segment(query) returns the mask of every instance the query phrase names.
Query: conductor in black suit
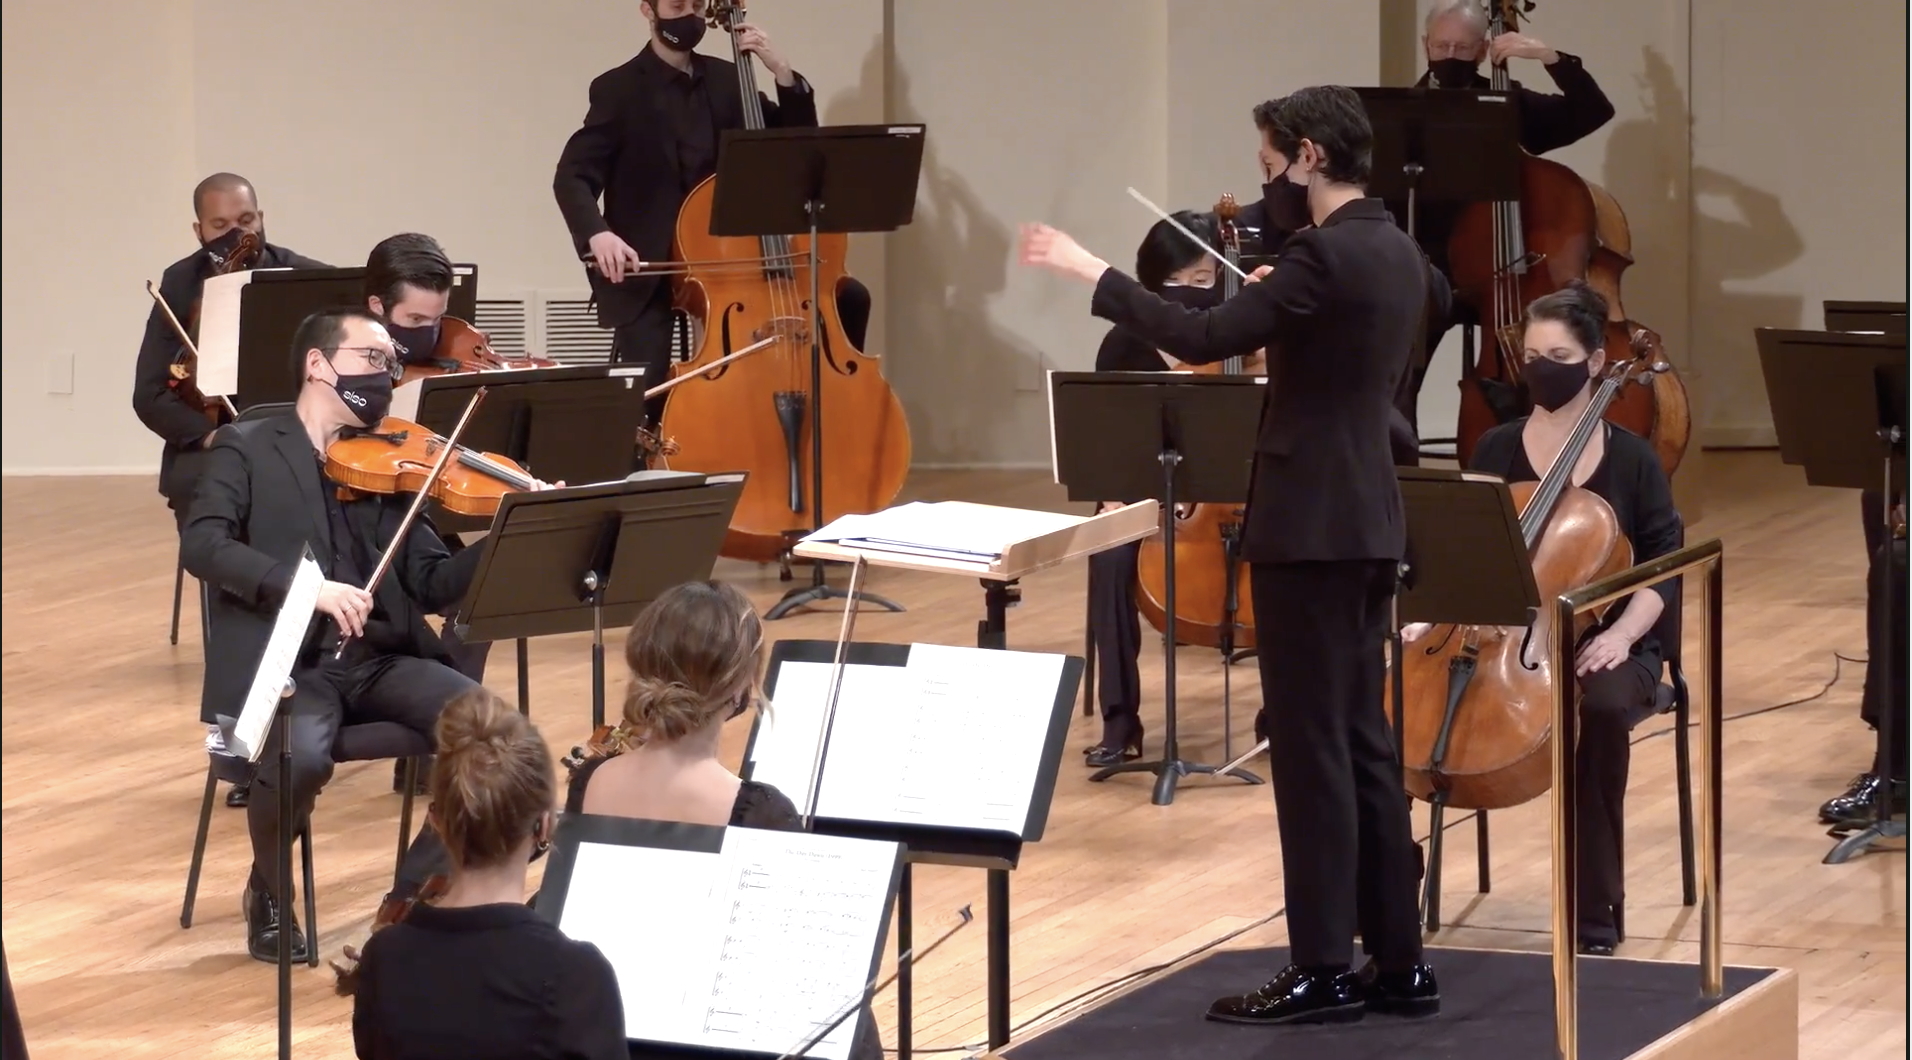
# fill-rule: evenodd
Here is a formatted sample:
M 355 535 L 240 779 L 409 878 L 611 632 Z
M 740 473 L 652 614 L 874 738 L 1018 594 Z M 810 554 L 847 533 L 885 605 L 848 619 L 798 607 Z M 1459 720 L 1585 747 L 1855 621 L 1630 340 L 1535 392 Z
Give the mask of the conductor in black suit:
M 600 326 L 614 329 L 614 359 L 645 364 L 651 386 L 667 377 L 673 316 L 672 286 L 667 277 L 626 275 L 644 264 L 669 261 L 680 208 L 693 189 L 716 172 L 721 131 L 746 127 L 744 100 L 734 63 L 694 52 L 705 33 L 707 0 L 646 0 L 636 6 L 651 25 L 651 41 L 637 56 L 592 81 L 584 124 L 567 141 L 556 168 L 553 191 L 579 254 L 596 267 L 590 275 Z M 761 29 L 745 24 L 738 32 L 740 50 L 756 56 L 775 78 L 777 101 L 758 93 L 765 127 L 817 127 L 818 115 L 814 90 L 777 52 Z M 847 339 L 863 349 L 871 305 L 868 288 L 847 277 L 835 292 Z M 653 418 L 662 411 L 663 397 L 650 404 Z
M 1215 1001 L 1209 1019 L 1268 1024 L 1357 1020 L 1369 1009 L 1424 1016 L 1439 1011 L 1439 987 L 1423 960 L 1416 905 L 1416 861 L 1406 800 L 1383 706 L 1383 643 L 1395 570 L 1405 548 L 1404 515 L 1389 442 L 1395 395 L 1421 323 L 1426 284 L 1422 254 L 1364 187 L 1371 164 L 1372 132 L 1361 101 L 1350 88 L 1303 88 L 1276 106 L 1267 136 L 1287 165 L 1279 194 L 1305 202 L 1314 225 L 1289 238 L 1276 265 L 1263 267 L 1237 297 L 1206 311 L 1166 302 L 1047 225 L 1025 228 L 1022 259 L 1096 282 L 1091 312 L 1141 335 L 1182 362 L 1204 363 L 1266 347 L 1269 377 L 1245 520 L 1243 555 L 1250 565 L 1264 703 L 1267 712 L 1293 963 L 1256 992 Z M 1371 959 L 1359 973 L 1350 971 L 1357 928 Z
M 342 502 L 323 472 L 326 447 L 352 430 L 379 423 L 388 411 L 401 365 L 384 325 L 362 309 L 316 312 L 301 323 L 292 347 L 303 381 L 293 415 L 257 419 L 221 428 L 210 448 L 181 540 L 185 566 L 212 587 L 201 718 L 238 717 L 281 607 L 308 545 L 326 578 L 316 606 L 323 617 L 293 670 L 291 786 L 296 820 L 303 821 L 333 770 L 333 744 L 343 724 L 394 721 L 429 738 L 440 710 L 475 683 L 455 670 L 442 644 L 423 620 L 463 597 L 484 550 L 472 548 L 453 556 L 424 520 L 414 522 L 374 595 L 360 588 L 390 545 L 410 498 L 384 495 Z M 243 903 L 252 957 L 276 961 L 279 929 L 291 930 L 294 959 L 303 959 L 306 944 L 290 911 L 292 897 L 274 892 L 281 839 L 276 792 L 281 781 L 277 726 L 260 761 L 247 817 L 255 861 Z M 405 858 L 398 890 L 401 896 L 446 867 L 443 846 L 427 824 Z M 340 628 L 350 635 L 342 658 L 334 659 Z

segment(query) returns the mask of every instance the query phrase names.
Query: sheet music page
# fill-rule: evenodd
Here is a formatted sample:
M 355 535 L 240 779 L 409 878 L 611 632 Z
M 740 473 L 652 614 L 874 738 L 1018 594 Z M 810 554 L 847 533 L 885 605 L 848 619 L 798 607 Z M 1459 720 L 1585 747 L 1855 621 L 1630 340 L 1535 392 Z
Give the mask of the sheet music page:
M 416 422 L 418 407 L 422 396 L 423 378 L 419 378 L 395 388 L 388 415 L 401 419 Z
M 717 914 L 719 856 L 703 852 L 598 843 L 580 843 L 558 926 L 566 936 L 596 945 L 615 969 L 625 1009 L 627 1035 L 662 1041 L 697 1041 L 717 967 L 719 932 Z
M 242 294 L 255 272 L 291 270 L 274 269 L 270 270 L 250 270 L 207 278 L 202 290 L 196 347 L 199 354 L 194 385 L 207 397 L 236 395 L 238 386 L 238 352 Z
M 971 554 L 974 558 L 996 559 L 1013 543 L 1081 524 L 1085 519 L 1077 515 L 957 502 L 937 502 L 887 510 L 869 518 L 856 539 L 846 539 L 846 544 L 927 549 L 944 553 Z
M 702 1036 L 694 1041 L 715 1048 L 780 1055 L 804 1043 L 856 1001 L 868 983 L 880 934 L 887 920 L 889 888 L 897 854 L 895 843 L 733 827 L 726 830 L 717 895 L 722 936 L 708 1004 L 702 1012 Z M 826 1060 L 846 1060 L 856 1020 L 852 1016 L 825 1038 L 808 1054 Z
M 308 550 L 296 570 L 290 591 L 278 614 L 246 699 L 228 744 L 231 752 L 256 763 L 269 735 L 271 725 L 281 704 L 284 685 L 290 675 L 309 628 L 324 579 L 322 572 Z
M 781 664 L 771 705 L 760 724 L 751 750 L 752 780 L 778 788 L 796 804 L 799 812 L 807 812 L 817 744 L 822 725 L 833 667 L 832 663 L 788 662 Z M 896 699 L 904 667 L 846 664 L 835 729 L 839 740 L 847 729 L 845 718 L 851 715 L 849 725 L 868 724 L 861 716 L 872 712 L 879 713 Z M 834 775 L 831 765 L 825 764 L 826 775 Z

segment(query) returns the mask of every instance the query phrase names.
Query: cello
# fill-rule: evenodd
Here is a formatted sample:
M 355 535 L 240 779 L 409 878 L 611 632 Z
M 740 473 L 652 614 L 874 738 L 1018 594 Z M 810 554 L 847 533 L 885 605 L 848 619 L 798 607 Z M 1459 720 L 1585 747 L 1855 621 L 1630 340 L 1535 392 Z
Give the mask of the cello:
M 910 468 L 911 437 L 902 406 L 884 379 L 878 361 L 848 343 L 833 294 L 846 272 L 847 234 L 822 232 L 817 238 L 816 273 L 812 276 L 810 236 L 723 237 L 711 235 L 715 175 L 693 188 L 680 210 L 674 234 L 674 256 L 684 267 L 674 281 L 674 304 L 700 323 L 694 355 L 674 372 L 699 376 L 670 397 L 658 433 L 678 444 L 676 466 L 689 471 L 749 473 L 721 554 L 762 561 L 780 557 L 794 534 L 809 532 L 819 519 L 877 511 L 894 501 Z M 743 51 L 735 31 L 746 20 L 743 2 L 714 0 L 708 16 L 711 25 L 730 34 L 747 130 L 763 129 L 765 118 L 750 56 Z M 770 348 L 742 362 L 711 371 L 716 360 L 768 337 L 777 340 Z M 821 498 L 815 496 L 817 450 L 821 450 Z
M 1458 217 L 1448 247 L 1455 296 L 1472 307 L 1481 323 L 1481 344 L 1474 361 L 1463 361 L 1456 456 L 1465 467 L 1481 434 L 1528 411 L 1529 404 L 1520 377 L 1520 324 L 1527 304 L 1576 280 L 1584 280 L 1607 297 L 1612 316 L 1605 345 L 1612 350 L 1642 348 L 1657 357 L 1660 337 L 1625 316 L 1619 297 L 1619 275 L 1630 263 L 1630 236 L 1623 213 L 1612 196 L 1562 164 L 1522 152 L 1519 201 L 1470 204 Z M 1655 360 L 1651 385 L 1626 392 L 1608 410 L 1609 419 L 1651 441 L 1670 477 L 1679 463 L 1690 435 L 1690 414 L 1683 384 L 1665 361 Z M 1492 0 L 1489 6 L 1489 38 L 1518 30 L 1521 11 L 1532 11 L 1532 0 Z M 1511 92 L 1513 87 L 1504 62 L 1493 66 L 1489 85 L 1494 92 Z M 1643 331 L 1646 342 L 1633 341 Z
M 1553 611 L 1542 607 L 1529 627 L 1467 627 L 1440 624 L 1401 650 L 1402 759 L 1407 792 L 1437 806 L 1493 811 L 1519 805 L 1546 793 L 1551 784 L 1551 741 L 1556 682 L 1575 678 L 1552 670 L 1552 647 L 1558 634 Z M 1632 547 L 1610 506 L 1596 494 L 1571 482 L 1574 468 L 1620 392 L 1630 384 L 1652 385 L 1645 375 L 1666 372 L 1643 334 L 1636 337 L 1632 358 L 1614 362 L 1539 483 L 1522 482 L 1509 485 L 1541 598 L 1547 600 L 1620 571 L 1633 564 Z M 1597 616 L 1584 614 L 1570 636 L 1577 639 Z
M 1246 504 L 1200 504 L 1178 517 L 1175 548 L 1177 640 L 1184 643 L 1216 648 L 1232 658 L 1237 648 L 1251 649 L 1256 646 L 1253 609 L 1248 586 L 1248 567 L 1238 556 Z M 1142 540 L 1137 562 L 1136 601 L 1139 611 L 1155 630 L 1166 632 L 1166 555 L 1161 535 Z M 1242 289 L 1238 272 L 1241 253 L 1240 234 L 1235 222 L 1240 210 L 1232 194 L 1224 194 L 1215 207 L 1222 255 L 1233 268 L 1222 268 L 1217 277 L 1225 301 Z M 1255 374 L 1252 356 L 1236 356 L 1190 369 L 1201 374 Z

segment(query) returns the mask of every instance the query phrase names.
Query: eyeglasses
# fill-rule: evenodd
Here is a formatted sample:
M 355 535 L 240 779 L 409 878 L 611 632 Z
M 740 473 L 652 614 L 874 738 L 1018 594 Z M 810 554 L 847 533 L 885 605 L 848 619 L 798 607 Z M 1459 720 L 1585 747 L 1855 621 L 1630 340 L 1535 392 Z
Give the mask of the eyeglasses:
M 394 349 L 390 351 L 380 347 L 361 346 L 357 347 L 333 347 L 328 350 L 328 358 L 340 352 L 350 351 L 360 354 L 374 372 L 388 372 L 395 381 L 402 377 L 405 356 L 408 352 L 407 348 L 400 344 L 394 343 Z

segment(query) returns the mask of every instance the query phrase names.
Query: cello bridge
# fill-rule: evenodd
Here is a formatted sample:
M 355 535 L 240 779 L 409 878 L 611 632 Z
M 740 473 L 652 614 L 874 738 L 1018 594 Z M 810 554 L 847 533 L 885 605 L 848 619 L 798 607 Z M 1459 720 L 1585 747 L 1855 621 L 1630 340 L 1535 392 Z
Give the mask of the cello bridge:
M 808 318 L 801 316 L 775 316 L 752 332 L 752 342 L 759 342 L 774 337 L 779 337 L 793 343 L 802 344 L 808 343 L 810 335 Z

